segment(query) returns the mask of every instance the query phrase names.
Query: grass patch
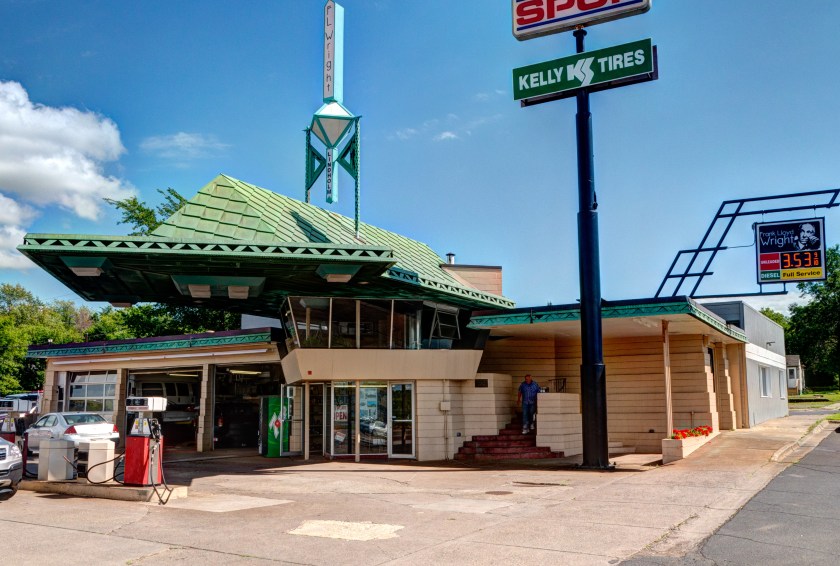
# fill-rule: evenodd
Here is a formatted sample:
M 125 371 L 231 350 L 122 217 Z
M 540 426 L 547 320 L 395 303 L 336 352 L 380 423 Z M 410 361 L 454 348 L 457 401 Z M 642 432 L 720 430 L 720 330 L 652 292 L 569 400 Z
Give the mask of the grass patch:
M 832 392 L 811 393 L 803 395 L 791 395 L 789 398 L 789 404 L 790 408 L 798 409 L 821 408 L 831 404 L 840 403 L 840 391 L 830 391 Z
M 840 413 L 836 413 L 825 417 L 830 421 L 840 421 Z

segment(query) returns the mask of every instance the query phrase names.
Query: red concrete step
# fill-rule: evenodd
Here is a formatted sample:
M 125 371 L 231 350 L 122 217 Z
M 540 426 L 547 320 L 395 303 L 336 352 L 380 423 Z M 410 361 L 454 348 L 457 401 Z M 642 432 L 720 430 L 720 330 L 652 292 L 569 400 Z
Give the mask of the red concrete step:
M 506 454 L 463 454 L 459 453 L 455 455 L 455 460 L 500 460 L 523 459 L 535 459 L 558 458 L 564 457 L 562 452 L 529 452 Z
M 536 442 L 538 437 L 534 434 L 522 434 L 522 430 L 515 434 L 499 434 L 491 436 L 487 435 L 483 436 L 473 436 L 472 440 L 468 440 L 467 442 L 502 442 L 506 443 L 517 442 Z
M 520 446 L 534 446 L 536 441 L 535 437 L 524 436 L 522 439 L 511 440 L 494 439 L 496 440 L 467 441 L 462 445 L 466 447 L 497 447 Z

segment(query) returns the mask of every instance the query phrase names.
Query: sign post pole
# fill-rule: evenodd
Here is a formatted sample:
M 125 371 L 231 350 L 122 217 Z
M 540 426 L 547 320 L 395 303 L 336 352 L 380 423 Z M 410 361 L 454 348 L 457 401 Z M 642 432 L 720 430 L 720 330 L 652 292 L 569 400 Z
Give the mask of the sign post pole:
M 581 392 L 583 443 L 583 467 L 593 469 L 610 469 L 609 458 L 606 401 L 606 375 L 603 357 L 598 229 L 593 161 L 592 122 L 588 89 L 582 88 L 576 93 L 577 105 L 576 125 L 579 203 L 578 223 L 582 353 L 581 376 Z M 584 53 L 584 38 L 587 32 L 581 28 L 574 30 L 577 53 Z

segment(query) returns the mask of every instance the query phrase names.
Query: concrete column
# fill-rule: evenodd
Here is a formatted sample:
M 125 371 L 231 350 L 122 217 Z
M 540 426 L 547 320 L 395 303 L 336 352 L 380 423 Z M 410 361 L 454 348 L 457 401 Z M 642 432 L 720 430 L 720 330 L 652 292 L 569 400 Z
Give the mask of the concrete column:
M 310 414 L 309 410 L 310 402 L 310 385 L 308 382 L 304 384 L 303 393 L 303 410 L 304 418 L 303 416 L 304 438 L 303 457 L 304 461 L 309 460 L 310 444 L 310 429 L 309 424 Z
M 734 430 L 737 426 L 734 409 L 734 405 L 727 352 L 725 345 L 721 343 L 715 343 L 713 346 L 714 350 L 715 364 L 716 393 L 720 427 L 721 430 Z
M 55 412 L 59 410 L 58 405 L 58 384 L 56 381 L 61 372 L 55 371 L 48 368 L 45 372 L 45 380 L 43 388 L 43 395 L 40 409 L 41 413 Z M 69 391 L 65 391 L 65 397 L 69 395 Z
M 198 428 L 196 442 L 196 448 L 198 452 L 212 451 L 213 450 L 215 383 L 215 378 L 216 366 L 213 364 L 202 364 L 201 389 L 201 394 L 199 402 L 199 409 Z
M 129 371 L 123 367 L 116 370 L 117 375 L 116 392 L 114 403 L 114 423 L 118 426 L 120 433 L 119 448 L 125 447 L 126 437 L 128 432 L 126 418 L 126 405 L 127 389 L 129 377 Z
M 360 462 L 361 443 L 360 420 L 360 381 L 355 381 L 355 448 L 355 461 Z
M 663 350 L 664 378 L 665 382 L 665 400 L 666 422 L 666 437 L 670 436 L 671 432 L 674 428 L 672 387 L 671 363 L 670 354 L 670 340 L 668 330 L 669 322 L 663 319 L 662 324 Z

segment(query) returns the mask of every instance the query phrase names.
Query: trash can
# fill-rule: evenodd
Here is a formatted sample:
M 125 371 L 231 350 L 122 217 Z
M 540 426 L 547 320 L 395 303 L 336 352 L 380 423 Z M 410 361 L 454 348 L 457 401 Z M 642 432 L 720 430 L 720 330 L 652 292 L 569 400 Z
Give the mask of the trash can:
M 113 441 L 104 441 L 80 442 L 78 452 L 77 464 L 78 476 L 84 475 L 90 483 L 101 483 L 106 482 L 112 479 L 114 474 L 114 452 L 115 446 Z
M 38 479 L 45 481 L 59 481 L 72 480 L 74 477 L 74 469 L 73 467 L 75 446 L 73 441 L 59 440 L 42 440 L 39 447 L 38 470 Z

